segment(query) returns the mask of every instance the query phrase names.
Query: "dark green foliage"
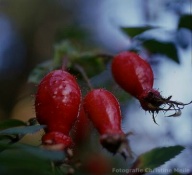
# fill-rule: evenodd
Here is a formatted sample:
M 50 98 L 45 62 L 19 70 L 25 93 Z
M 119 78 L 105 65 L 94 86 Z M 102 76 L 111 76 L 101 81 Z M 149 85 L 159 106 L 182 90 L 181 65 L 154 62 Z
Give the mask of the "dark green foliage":
M 10 119 L 8 120 L 4 120 L 0 122 L 0 130 L 3 130 L 8 128 L 21 126 L 25 126 L 28 125 L 24 122 L 20 120 L 14 119 Z
M 182 28 L 186 28 L 192 31 L 192 15 L 190 14 L 186 14 L 182 16 L 181 15 L 178 25 L 178 29 Z
M 123 27 L 121 28 L 124 33 L 125 33 L 132 38 L 143 33 L 144 32 L 155 28 L 151 26 L 144 26 L 142 27 Z
M 63 161 L 65 156 L 63 152 L 59 151 L 51 151 L 45 150 L 41 148 L 31 146 L 22 144 L 14 144 L 0 154 L 0 174 L 2 175 L 6 174 L 7 175 L 17 174 L 22 175 L 28 174 L 31 175 L 35 174 L 42 175 L 49 175 L 54 174 L 55 168 L 51 162 L 52 161 Z
M 171 59 L 177 63 L 179 63 L 179 59 L 176 46 L 175 45 L 173 42 L 167 42 L 161 41 L 154 39 L 149 39 L 143 42 L 143 46 L 152 54 L 156 54 L 163 55 Z
M 33 126 L 17 127 L 15 127 L 7 129 L 0 131 L 0 135 L 5 135 L 12 134 L 10 135 L 19 134 L 32 134 L 46 127 L 45 125 L 35 125 Z
M 166 147 L 156 148 L 149 151 L 140 155 L 137 159 L 133 164 L 132 168 L 130 169 L 139 169 L 144 171 L 139 174 L 143 174 L 147 173 L 146 170 L 150 170 L 151 171 L 156 168 L 162 165 L 179 154 L 184 150 L 184 147 L 183 147 L 179 145 L 175 145 L 177 146 L 172 146 Z

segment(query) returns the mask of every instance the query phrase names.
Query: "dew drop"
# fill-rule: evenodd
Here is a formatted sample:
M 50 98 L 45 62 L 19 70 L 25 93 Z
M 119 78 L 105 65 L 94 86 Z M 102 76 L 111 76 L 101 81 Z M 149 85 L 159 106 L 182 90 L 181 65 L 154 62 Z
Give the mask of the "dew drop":
M 67 103 L 68 102 L 68 98 L 69 97 L 65 96 L 62 101 L 63 103 Z
M 70 86 L 66 86 L 66 87 L 62 92 L 63 95 L 66 95 L 70 93 L 71 91 L 71 90 Z
M 62 89 L 64 87 L 61 85 L 60 84 L 59 89 Z

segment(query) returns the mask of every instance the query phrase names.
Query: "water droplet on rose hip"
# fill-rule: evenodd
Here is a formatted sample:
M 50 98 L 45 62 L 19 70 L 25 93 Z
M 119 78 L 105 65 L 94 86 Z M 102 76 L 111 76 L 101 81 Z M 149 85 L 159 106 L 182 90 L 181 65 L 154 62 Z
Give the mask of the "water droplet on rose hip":
M 70 93 L 71 91 L 71 90 L 70 86 L 66 86 L 66 87 L 62 92 L 63 95 L 66 95 Z
M 68 98 L 69 97 L 65 96 L 62 101 L 63 103 L 67 103 L 68 102 Z
M 60 84 L 59 89 L 63 89 L 63 86 L 61 85 Z

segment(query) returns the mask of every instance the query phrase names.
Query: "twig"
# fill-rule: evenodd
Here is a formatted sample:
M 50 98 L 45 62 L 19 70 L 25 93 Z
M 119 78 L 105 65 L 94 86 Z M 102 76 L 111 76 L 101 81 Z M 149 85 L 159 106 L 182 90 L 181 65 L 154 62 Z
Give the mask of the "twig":
M 79 71 L 86 82 L 88 86 L 91 90 L 93 89 L 92 84 L 91 84 L 89 79 L 83 68 L 83 67 L 78 64 L 75 64 L 74 67 Z

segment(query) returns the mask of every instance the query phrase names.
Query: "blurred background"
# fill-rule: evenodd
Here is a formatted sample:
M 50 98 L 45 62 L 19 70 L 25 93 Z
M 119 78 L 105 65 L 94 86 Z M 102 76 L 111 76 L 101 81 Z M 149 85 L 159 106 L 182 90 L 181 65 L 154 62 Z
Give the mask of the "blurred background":
M 192 22 L 191 18 L 192 6 L 191 0 L 97 0 L 16 0 L 0 0 L 0 120 L 10 118 L 16 118 L 26 121 L 30 118 L 35 117 L 34 108 L 34 96 L 37 85 L 28 82 L 28 77 L 37 64 L 53 59 L 54 53 L 54 46 L 60 41 L 69 40 L 79 48 L 87 51 L 94 50 L 98 50 L 104 53 L 115 54 L 123 50 L 137 49 L 142 56 L 151 63 L 155 76 L 155 83 L 154 88 L 159 89 L 163 96 L 167 97 L 172 95 L 174 100 L 186 103 L 192 100 L 191 84 L 192 80 Z M 185 151 L 172 161 L 165 164 L 163 168 L 171 168 L 178 167 L 182 169 L 186 168 L 188 172 L 192 172 L 191 158 L 192 156 L 192 110 L 191 105 L 185 107 L 181 116 L 177 118 L 169 118 L 163 117 L 167 114 L 160 113 L 156 119 L 159 126 L 153 123 L 151 115 L 142 110 L 138 101 L 128 96 L 125 100 L 116 94 L 120 100 L 124 118 L 123 123 L 123 128 L 125 132 L 132 131 L 135 135 L 130 137 L 130 144 L 135 154 L 138 155 L 153 148 L 161 146 L 168 146 L 178 144 L 186 147 Z M 107 61 L 105 70 L 91 77 L 92 84 L 96 87 L 109 87 L 113 81 L 110 72 L 110 61 Z M 142 30 L 139 35 L 135 35 L 131 28 L 149 26 L 148 30 Z M 118 89 L 117 93 L 123 91 Z M 154 47 L 155 43 L 159 48 Z

